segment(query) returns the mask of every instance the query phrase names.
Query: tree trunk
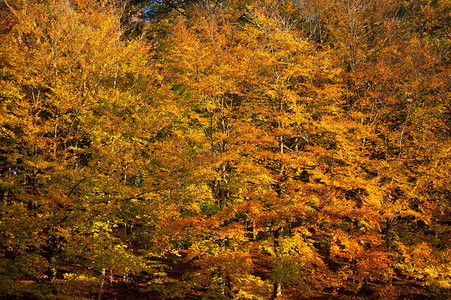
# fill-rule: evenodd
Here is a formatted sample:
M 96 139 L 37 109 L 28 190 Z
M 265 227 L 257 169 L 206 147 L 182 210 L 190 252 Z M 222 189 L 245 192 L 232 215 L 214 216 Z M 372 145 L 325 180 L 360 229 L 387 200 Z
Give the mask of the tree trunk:
M 273 292 L 272 299 L 274 299 L 280 296 L 281 296 L 282 292 L 281 287 L 281 283 L 277 282 L 275 284 L 274 282 L 273 288 Z
M 392 240 L 391 233 L 392 225 L 394 218 L 387 218 L 386 221 L 385 237 L 386 245 L 389 251 L 391 248 L 391 238 Z
M 106 268 L 103 268 L 102 271 L 101 276 L 101 280 L 100 287 L 97 299 L 100 300 L 102 299 L 102 295 L 105 281 L 106 272 Z
M 278 259 L 279 255 L 279 246 L 280 248 L 279 239 L 283 232 L 283 227 L 280 227 L 273 231 L 274 243 L 274 251 L 276 255 L 276 259 Z M 281 283 L 276 281 L 273 286 L 273 292 L 272 299 L 274 299 L 280 296 L 281 296 L 282 292 L 281 287 Z

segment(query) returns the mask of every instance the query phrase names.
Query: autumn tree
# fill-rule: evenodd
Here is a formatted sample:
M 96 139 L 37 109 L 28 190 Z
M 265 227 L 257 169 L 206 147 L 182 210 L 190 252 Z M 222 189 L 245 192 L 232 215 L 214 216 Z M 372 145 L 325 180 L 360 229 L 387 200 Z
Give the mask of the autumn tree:
M 446 22 L 435 23 L 438 30 L 427 32 L 432 25 L 431 16 L 436 20 L 442 20 L 443 14 L 450 6 L 443 2 L 433 4 L 428 2 L 421 5 L 406 2 L 386 1 L 340 1 L 319 6 L 311 5 L 309 11 L 319 11 L 318 17 L 330 34 L 329 41 L 334 41 L 336 53 L 341 56 L 346 94 L 346 103 L 343 107 L 351 118 L 367 127 L 368 132 L 364 137 L 360 163 L 369 177 L 377 180 L 382 193 L 380 214 L 386 217 L 379 220 L 380 231 L 384 237 L 387 250 L 384 255 L 393 267 L 392 275 L 407 272 L 412 275 L 413 265 L 405 249 L 422 245 L 427 256 L 436 261 L 427 249 L 434 246 L 423 244 L 425 237 L 421 232 L 427 228 L 446 225 L 441 221 L 433 225 L 434 211 L 442 211 L 447 205 L 445 200 L 438 205 L 421 186 L 428 169 L 433 166 L 431 155 L 437 151 L 443 155 L 449 138 L 445 123 L 449 104 L 446 98 L 446 80 L 442 73 L 449 68 L 443 60 L 442 52 L 447 43 L 442 31 Z M 362 184 L 359 189 L 349 191 L 348 197 L 360 202 L 362 192 L 371 194 L 368 188 L 361 190 Z M 438 276 L 422 272 L 420 283 L 427 278 L 436 281 Z M 448 251 L 445 246 L 441 254 L 435 253 L 440 257 Z M 448 274 L 441 279 L 444 288 Z M 410 229 L 418 239 L 407 233 Z M 434 267 L 446 272 L 439 264 Z
M 148 18 L 145 7 L 135 1 L 123 7 L 114 1 L 9 1 L 1 3 L 0 90 L 0 214 L 1 295 L 32 295 L 44 297 L 73 295 L 102 297 L 103 292 L 120 280 L 144 294 L 169 298 L 199 296 L 221 299 L 297 298 L 321 295 L 396 299 L 414 294 L 438 298 L 449 295 L 450 125 L 448 1 L 377 1 L 373 0 L 309 1 L 165 1 L 152 3 L 159 17 Z
M 234 32 L 234 44 L 216 48 L 240 54 L 240 59 L 230 58 L 210 44 L 221 30 L 212 16 L 200 14 L 191 21 L 189 29 L 179 28 L 175 31 L 181 33 L 173 44 L 177 57 L 171 56 L 178 66 L 177 73 L 190 77 L 182 80 L 188 97 L 197 103 L 206 97 L 223 97 L 222 88 L 233 90 L 239 105 L 233 116 L 233 130 L 213 140 L 212 132 L 223 111 L 213 100 L 210 105 L 196 110 L 205 113 L 200 123 L 209 124 L 203 130 L 209 140 L 227 141 L 227 152 L 235 154 L 227 161 L 232 166 L 226 174 L 229 179 L 222 189 L 230 200 L 228 206 L 218 206 L 224 211 L 234 210 L 224 222 L 237 221 L 255 232 L 248 244 L 258 245 L 274 255 L 276 297 L 280 282 L 297 285 L 305 295 L 324 289 L 336 289 L 357 294 L 374 293 L 387 298 L 405 292 L 392 286 L 403 265 L 406 257 L 393 249 L 393 242 L 401 235 L 393 224 L 405 222 L 421 224 L 429 222 L 431 215 L 412 206 L 412 197 L 404 197 L 411 188 L 404 167 L 408 160 L 404 153 L 407 149 L 406 130 L 411 121 L 413 107 L 406 89 L 411 89 L 422 76 L 410 74 L 400 81 L 398 75 L 406 66 L 406 59 L 399 56 L 409 53 L 413 41 L 404 36 L 405 45 L 398 42 L 404 34 L 399 25 L 398 6 L 394 3 L 381 3 L 374 1 L 346 1 L 331 3 L 325 1 L 323 7 L 312 5 L 299 9 L 286 3 L 258 3 L 248 6 L 235 24 L 241 29 Z M 306 25 L 298 27 L 295 21 L 303 18 L 307 21 L 315 20 L 327 34 L 323 41 L 320 33 L 308 31 Z M 237 75 L 232 88 L 223 81 L 222 71 L 226 69 L 228 78 L 233 75 L 227 61 L 232 61 Z M 307 272 L 304 277 L 299 275 L 303 268 L 315 272 Z M 233 190 L 233 180 L 239 184 L 239 190 Z M 272 239 L 261 238 L 271 233 Z M 214 88 L 216 83 L 221 83 L 220 89 Z M 221 196 L 213 193 L 219 203 Z M 212 154 L 217 151 L 211 143 Z M 208 166 L 205 170 L 219 170 Z M 397 53 L 396 59 L 388 53 Z M 294 18 L 296 12 L 303 15 Z M 397 47 L 406 47 L 394 52 Z M 194 78 L 195 85 L 188 79 Z
M 161 115 L 157 118 L 156 107 L 165 93 L 164 87 L 155 88 L 159 83 L 159 76 L 150 60 L 152 53 L 142 37 L 130 39 L 123 35 L 124 29 L 120 21 L 122 8 L 107 1 L 23 2 L 7 1 L 2 7 L 2 14 L 7 16 L 8 23 L 2 29 L 1 64 L 1 170 L 2 220 L 1 225 L 2 291 L 8 295 L 27 291 L 27 287 L 20 285 L 21 279 L 31 279 L 39 282 L 52 281 L 57 293 L 68 293 L 71 289 L 70 282 L 84 282 L 96 290 L 98 286 L 103 286 L 107 275 L 112 281 L 116 275 L 125 276 L 145 270 L 149 271 L 150 263 L 129 250 L 132 228 L 137 229 L 147 223 L 156 231 L 154 216 L 159 205 L 158 195 L 153 193 L 150 165 L 153 153 L 150 145 L 159 129 L 165 126 L 166 118 Z M 75 284 L 73 292 L 84 292 L 79 287 Z

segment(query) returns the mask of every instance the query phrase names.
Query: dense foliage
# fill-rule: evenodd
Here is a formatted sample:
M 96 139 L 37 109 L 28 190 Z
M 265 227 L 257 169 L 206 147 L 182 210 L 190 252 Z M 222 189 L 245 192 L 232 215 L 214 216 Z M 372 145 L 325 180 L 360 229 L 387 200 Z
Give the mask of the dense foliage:
M 125 5 L 120 1 L 69 0 L 61 1 L 1 1 L 0 7 L 0 297 L 72 299 L 99 297 L 157 299 L 161 298 L 250 299 L 327 297 L 360 299 L 445 298 L 451 295 L 451 59 L 451 1 L 433 0 L 199 1 L 133 1 Z

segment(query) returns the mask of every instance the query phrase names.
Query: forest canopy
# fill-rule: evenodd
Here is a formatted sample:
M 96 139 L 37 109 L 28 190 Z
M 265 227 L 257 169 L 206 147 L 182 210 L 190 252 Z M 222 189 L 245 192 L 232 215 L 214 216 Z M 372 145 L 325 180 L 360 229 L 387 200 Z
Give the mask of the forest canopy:
M 85 299 L 89 298 L 150 299 L 364 299 L 444 299 L 451 296 L 451 2 L 447 0 L 302 0 L 214 0 L 117 1 L 113 0 L 1 0 L 0 5 L 0 299 Z

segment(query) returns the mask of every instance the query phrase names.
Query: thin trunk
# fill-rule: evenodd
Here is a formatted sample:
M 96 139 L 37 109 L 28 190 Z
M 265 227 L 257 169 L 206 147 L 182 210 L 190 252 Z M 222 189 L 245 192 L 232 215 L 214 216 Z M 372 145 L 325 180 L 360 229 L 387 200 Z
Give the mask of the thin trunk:
M 56 154 L 58 146 L 57 138 L 58 136 L 58 126 L 59 118 L 58 109 L 56 115 L 56 120 L 54 130 L 54 137 L 55 141 L 54 152 L 54 156 L 56 156 Z
M 392 224 L 394 220 L 394 218 L 387 218 L 386 221 L 385 237 L 386 245 L 389 251 L 391 248 L 391 235 Z
M 98 297 L 97 299 L 100 300 L 102 299 L 102 295 L 104 287 L 106 272 L 106 268 L 103 268 L 102 271 L 101 276 L 101 280 L 99 292 Z
M 274 251 L 276 255 L 276 259 L 278 259 L 279 255 L 279 249 L 280 245 L 279 240 L 283 233 L 283 227 L 280 227 L 273 231 L 274 243 Z M 282 292 L 281 287 L 281 283 L 277 281 L 273 283 L 273 292 L 272 299 L 274 299 L 280 296 L 281 296 Z
M 50 279 L 49 277 L 50 282 L 53 282 L 56 278 L 57 274 L 56 263 L 56 256 L 57 256 L 61 246 L 59 238 L 52 236 L 49 241 L 49 247 L 50 245 L 49 254 L 50 257 L 49 260 L 50 266 L 49 264 Z
M 281 296 L 282 292 L 281 288 L 281 284 L 279 282 L 275 282 L 277 283 L 274 283 L 273 288 L 273 292 L 272 299 L 274 299 L 280 296 Z
M 55 257 L 51 257 L 50 261 L 51 265 L 50 269 L 51 277 L 50 281 L 52 282 L 56 279 L 57 271 L 54 265 L 56 261 Z

